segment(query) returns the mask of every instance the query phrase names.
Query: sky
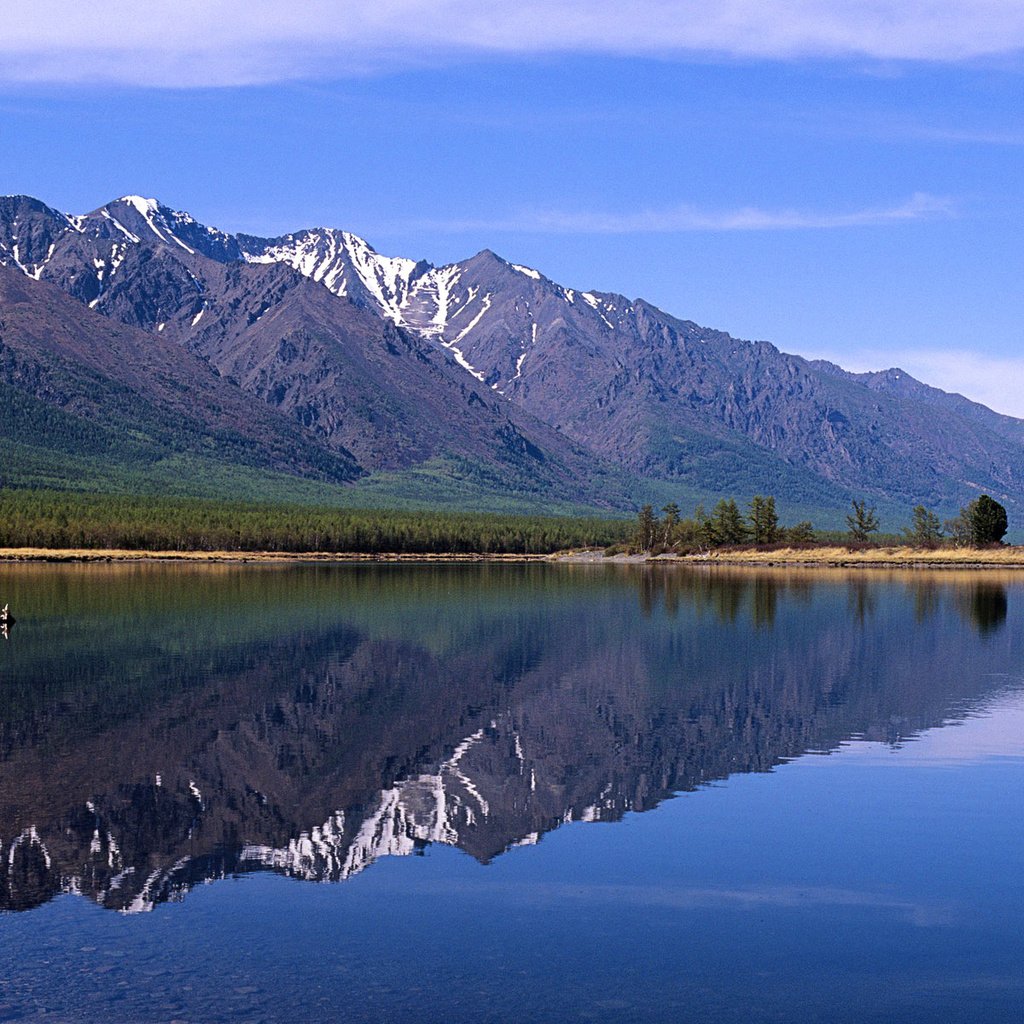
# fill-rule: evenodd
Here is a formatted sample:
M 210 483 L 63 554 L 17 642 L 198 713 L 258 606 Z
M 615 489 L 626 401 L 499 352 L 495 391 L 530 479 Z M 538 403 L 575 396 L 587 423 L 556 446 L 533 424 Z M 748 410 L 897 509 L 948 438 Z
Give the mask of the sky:
M 27 193 L 68 212 L 83 213 L 123 194 L 146 194 L 224 230 L 273 235 L 314 225 L 351 229 L 383 253 L 446 263 L 488 248 L 570 287 L 642 297 L 677 316 L 859 371 L 899 366 L 922 380 L 1024 418 L 1024 4 L 1017 0 L 786 0 L 721 0 L 713 6 L 690 0 L 373 0 L 308 0 L 300 6 L 262 0 L 0 1 L 0 193 Z

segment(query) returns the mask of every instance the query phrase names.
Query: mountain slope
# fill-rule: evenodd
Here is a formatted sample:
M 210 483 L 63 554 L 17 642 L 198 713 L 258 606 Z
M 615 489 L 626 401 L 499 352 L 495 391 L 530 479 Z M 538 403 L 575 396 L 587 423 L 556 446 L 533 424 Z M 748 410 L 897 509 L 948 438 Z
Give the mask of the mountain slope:
M 248 261 L 280 261 L 448 349 L 465 369 L 516 403 L 599 454 L 644 475 L 725 490 L 746 483 L 837 504 L 859 494 L 906 503 L 925 502 L 952 510 L 985 489 L 1016 505 L 1024 494 L 1024 423 L 922 384 L 899 370 L 859 375 L 783 353 L 770 344 L 745 342 L 669 315 L 641 300 L 562 287 L 531 268 L 508 263 L 487 250 L 466 261 L 439 268 L 420 262 L 383 257 L 352 234 L 323 229 L 273 239 L 239 238 Z
M 783 353 L 767 342 L 747 342 L 667 314 L 642 300 L 563 287 L 531 268 L 509 263 L 488 250 L 449 266 L 384 256 L 350 232 L 324 228 L 273 238 L 225 234 L 152 200 L 130 195 L 80 217 L 65 215 L 27 197 L 0 198 L 0 262 L 28 277 L 51 282 L 98 313 L 182 346 L 251 397 L 294 420 L 312 443 L 355 460 L 366 473 L 397 474 L 445 465 L 451 481 L 475 478 L 492 491 L 629 506 L 645 494 L 699 495 L 777 493 L 784 504 L 837 509 L 862 496 L 893 510 L 920 502 L 950 512 L 985 490 L 1013 508 L 1024 507 L 1024 423 L 920 383 L 897 369 L 862 375 Z
M 261 413 L 253 417 L 254 427 L 269 410 L 292 422 L 304 447 L 354 464 L 347 480 L 367 472 L 399 473 L 416 467 L 497 494 L 512 494 L 535 503 L 584 501 L 608 506 L 615 488 L 625 487 L 594 456 L 471 378 L 430 344 L 325 289 L 286 266 L 227 260 L 233 251 L 220 234 L 197 227 L 192 219 L 131 197 L 81 218 L 69 218 L 31 200 L 7 204 L 7 238 L 38 237 L 18 268 L 45 288 L 49 280 L 93 310 L 88 323 L 119 321 L 152 340 L 160 352 L 187 350 L 196 357 L 183 363 L 191 372 L 211 374 L 234 386 Z M 284 471 L 311 475 L 304 462 L 285 460 Z M 178 236 L 183 224 L 189 231 L 187 243 Z
M 4 396 L 0 430 L 7 441 L 51 450 L 73 459 L 111 461 L 143 470 L 164 459 L 184 456 L 229 467 L 242 466 L 339 483 L 356 479 L 362 473 L 352 456 L 340 447 L 332 452 L 318 444 L 287 417 L 255 403 L 203 361 L 182 351 L 176 343 L 115 322 L 83 308 L 53 285 L 31 279 L 9 268 L 0 267 L 0 390 Z

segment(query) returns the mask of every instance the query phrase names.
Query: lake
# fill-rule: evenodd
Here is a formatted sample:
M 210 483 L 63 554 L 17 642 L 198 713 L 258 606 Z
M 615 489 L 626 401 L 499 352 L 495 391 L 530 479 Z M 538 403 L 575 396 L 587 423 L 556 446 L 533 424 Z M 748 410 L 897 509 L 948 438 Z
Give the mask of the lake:
M 265 567 L 116 565 L 0 566 L 0 597 L 19 619 L 0 645 L 0 1019 L 75 1022 L 481 1021 L 1010 1022 L 1024 1016 L 1024 576 L 1006 572 L 770 571 L 586 565 L 298 565 Z

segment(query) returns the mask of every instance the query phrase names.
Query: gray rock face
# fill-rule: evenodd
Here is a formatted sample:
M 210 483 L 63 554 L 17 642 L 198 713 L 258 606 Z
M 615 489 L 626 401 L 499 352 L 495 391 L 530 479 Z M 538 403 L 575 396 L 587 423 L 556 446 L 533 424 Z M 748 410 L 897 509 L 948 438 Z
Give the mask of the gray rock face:
M 379 470 L 401 470 L 439 459 L 467 463 L 496 489 L 570 500 L 582 497 L 607 503 L 594 480 L 594 456 L 464 372 L 433 345 L 342 295 L 334 294 L 280 261 L 245 261 L 239 242 L 153 202 L 130 196 L 81 218 L 69 218 L 32 200 L 9 200 L 0 227 L 11 270 L 56 286 L 94 311 L 74 316 L 87 324 L 118 322 L 159 343 L 157 349 L 184 349 L 193 356 L 181 365 L 220 378 L 255 408 L 273 410 L 299 429 L 303 447 L 319 450 L 323 460 L 345 459 L 351 467 L 348 478 Z M 32 237 L 31 248 L 18 247 L 14 263 L 14 238 Z M 294 471 L 305 475 L 309 467 L 296 455 Z M 252 424 L 265 423 L 265 414 L 251 414 Z
M 848 492 L 954 508 L 985 489 L 1018 504 L 1024 491 L 1024 423 L 922 384 L 898 369 L 859 375 L 783 353 L 766 342 L 745 342 L 669 315 L 643 301 L 614 294 L 579 291 L 556 284 L 531 268 L 511 264 L 487 250 L 466 261 L 443 267 L 381 256 L 352 234 L 321 230 L 272 240 L 244 239 L 247 260 L 278 260 L 448 350 L 463 368 L 510 400 L 599 455 L 645 476 L 680 480 L 714 490 L 736 481 L 739 464 L 763 487 L 822 501 L 843 502 Z
M 30 280 L 12 268 L 0 268 L 0 388 L 7 402 L 21 402 L 21 415 L 11 431 L 11 440 L 46 445 L 71 454 L 105 455 L 129 462 L 150 462 L 180 453 L 215 457 L 227 462 L 334 482 L 349 482 L 363 474 L 352 455 L 340 445 L 330 449 L 316 442 L 289 416 L 253 400 L 202 359 L 187 352 L 168 337 L 120 324 L 86 309 L 51 284 Z M 42 420 L 32 412 L 49 410 Z
M 127 196 L 82 217 L 66 216 L 27 196 L 0 199 L 0 263 L 57 286 L 104 316 L 177 342 L 260 401 L 286 413 L 327 448 L 351 452 L 366 471 L 401 469 L 435 458 L 465 458 L 516 478 L 516 485 L 573 497 L 593 496 L 591 471 L 617 467 L 637 476 L 679 482 L 710 493 L 778 492 L 792 501 L 839 507 L 852 496 L 953 509 L 985 490 L 1012 506 L 1024 505 L 1024 423 L 922 384 L 897 369 L 863 375 L 782 353 L 767 342 L 747 342 L 669 315 L 641 300 L 562 287 L 531 268 L 510 264 L 488 250 L 448 267 L 381 255 L 354 234 L 324 227 L 271 239 L 228 235 L 151 200 Z

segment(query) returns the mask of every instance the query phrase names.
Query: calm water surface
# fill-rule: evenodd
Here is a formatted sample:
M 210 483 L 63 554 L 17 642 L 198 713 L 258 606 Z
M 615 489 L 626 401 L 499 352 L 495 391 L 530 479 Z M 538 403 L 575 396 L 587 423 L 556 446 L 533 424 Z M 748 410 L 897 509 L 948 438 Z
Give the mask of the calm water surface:
M 472 1021 L 1015 1022 L 1024 1021 L 1024 578 L 1005 573 L 751 572 L 593 566 L 312 566 L 250 568 L 138 566 L 0 567 L 0 594 L 20 620 L 0 647 L 0 1019 L 82 1022 Z

